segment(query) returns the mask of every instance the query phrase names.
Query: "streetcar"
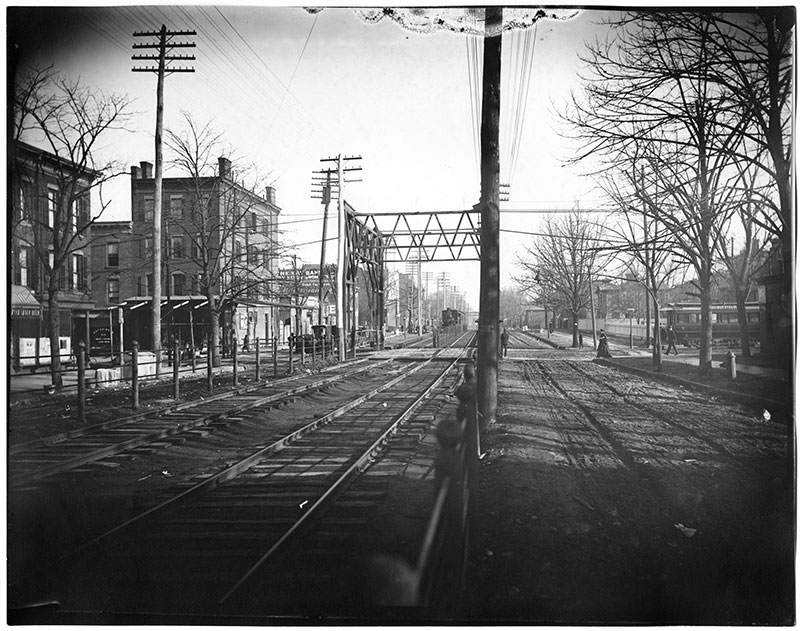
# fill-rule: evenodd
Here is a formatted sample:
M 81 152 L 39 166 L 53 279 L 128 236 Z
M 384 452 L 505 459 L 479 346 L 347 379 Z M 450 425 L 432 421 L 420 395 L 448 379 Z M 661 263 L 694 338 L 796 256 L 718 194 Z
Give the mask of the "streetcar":
M 445 327 L 460 324 L 462 320 L 462 313 L 456 309 L 448 308 L 443 310 L 441 320 L 442 326 Z
M 672 326 L 676 334 L 676 342 L 684 346 L 699 346 L 701 324 L 700 303 L 676 303 L 662 307 L 661 311 L 665 324 L 665 330 Z M 711 305 L 712 343 L 727 346 L 741 346 L 741 334 L 738 319 L 737 308 L 735 304 L 724 303 Z M 747 328 L 750 344 L 758 344 L 760 339 L 760 314 L 758 302 L 747 302 L 745 306 L 747 321 Z

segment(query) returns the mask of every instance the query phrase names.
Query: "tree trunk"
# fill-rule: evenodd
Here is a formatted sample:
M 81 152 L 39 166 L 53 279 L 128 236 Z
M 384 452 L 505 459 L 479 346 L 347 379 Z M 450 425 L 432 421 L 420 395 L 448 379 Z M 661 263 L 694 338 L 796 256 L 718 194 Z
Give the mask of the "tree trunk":
M 745 303 L 746 295 L 738 286 L 735 290 L 735 295 L 737 311 L 737 317 L 739 326 L 741 342 L 741 353 L 742 357 L 750 357 L 750 341 Z
M 662 370 L 662 359 L 661 348 L 660 331 L 661 327 L 660 322 L 660 309 L 657 301 L 654 298 L 653 303 L 653 320 L 655 333 L 652 354 L 652 365 L 658 370 Z
M 221 363 L 220 357 L 219 338 L 219 333 L 220 329 L 219 324 L 219 312 L 216 304 L 215 299 L 212 295 L 206 295 L 208 305 L 209 327 L 208 354 L 208 360 L 213 367 L 219 367 Z
M 660 307 L 656 290 L 656 285 L 654 269 L 650 266 L 647 270 L 647 281 L 645 284 L 645 301 L 647 308 L 646 339 L 650 340 L 650 303 L 652 299 L 653 327 L 653 339 L 652 362 L 653 366 L 658 370 L 662 370 L 662 349 L 660 335 L 661 326 L 660 321 Z
M 572 348 L 578 348 L 579 344 L 579 337 L 578 339 L 579 332 L 578 313 L 574 311 L 572 313 L 572 319 L 573 323 L 572 332 L 573 337 L 572 344 Z
M 58 390 L 63 389 L 63 381 L 61 371 L 60 348 L 59 344 L 60 332 L 60 321 L 58 291 L 58 278 L 50 281 L 48 289 L 49 333 L 50 345 L 50 355 L 51 361 L 50 368 L 52 385 Z
M 699 364 L 699 374 L 704 375 L 711 375 L 712 349 L 712 331 L 711 306 L 710 279 L 701 280 L 700 303 L 701 308 L 700 319 L 700 341 Z

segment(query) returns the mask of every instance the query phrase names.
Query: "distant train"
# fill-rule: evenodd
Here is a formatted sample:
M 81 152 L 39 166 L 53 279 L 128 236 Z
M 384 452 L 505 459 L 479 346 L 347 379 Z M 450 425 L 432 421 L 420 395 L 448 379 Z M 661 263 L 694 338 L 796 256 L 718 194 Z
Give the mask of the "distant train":
M 462 323 L 462 313 L 455 309 L 448 308 L 442 311 L 442 315 L 441 322 L 443 327 L 448 326 L 456 325 Z
M 677 303 L 662 308 L 661 313 L 665 322 L 665 328 L 672 326 L 676 334 L 676 343 L 686 346 L 698 346 L 700 341 L 700 303 Z M 712 342 L 716 344 L 737 346 L 741 344 L 741 334 L 738 319 L 736 304 L 718 304 L 711 306 L 712 336 Z M 760 339 L 760 313 L 758 303 L 751 302 L 745 305 L 747 321 L 747 328 L 750 344 L 758 344 Z

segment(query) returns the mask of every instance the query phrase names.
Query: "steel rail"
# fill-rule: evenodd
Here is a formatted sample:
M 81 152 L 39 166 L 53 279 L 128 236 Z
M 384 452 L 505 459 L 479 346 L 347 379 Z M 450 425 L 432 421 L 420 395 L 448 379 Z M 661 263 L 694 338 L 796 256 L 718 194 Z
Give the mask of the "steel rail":
M 148 417 L 157 416 L 188 409 L 209 403 L 244 394 L 266 387 L 277 386 L 305 377 L 306 374 L 302 373 L 274 380 L 263 382 L 208 396 L 199 401 L 186 401 L 140 412 L 119 418 L 48 436 L 14 444 L 9 446 L 9 455 L 16 455 L 36 447 L 49 446 L 61 443 L 69 439 L 84 436 L 103 429 L 112 429 Z M 365 358 L 350 361 L 345 364 L 337 364 L 324 369 L 320 372 L 327 372 L 343 367 L 370 361 Z
M 246 583 L 251 576 L 305 526 L 308 521 L 324 510 L 366 469 L 385 446 L 389 438 L 413 413 L 416 409 L 442 381 L 449 372 L 461 359 L 466 352 L 466 346 L 458 356 L 454 359 L 442 370 L 437 378 L 417 397 L 404 410 L 361 455 L 328 489 L 259 559 L 223 596 L 217 603 L 223 604 Z M 406 374 L 390 382 L 393 385 L 433 362 L 433 357 L 416 366 Z M 388 385 L 360 398 L 362 399 L 371 398 L 380 391 L 387 389 Z
M 175 496 L 159 504 L 97 536 L 74 551 L 74 554 L 93 546 L 112 536 L 136 526 L 140 526 L 153 517 L 190 500 L 238 476 L 263 459 L 283 449 L 291 442 L 304 436 L 316 428 L 327 424 L 359 405 L 406 378 L 427 364 L 433 362 L 431 358 L 366 394 L 362 395 L 342 406 L 260 449 L 220 472 L 198 483 Z
M 211 412 L 194 419 L 185 421 L 120 442 L 109 445 L 35 471 L 24 472 L 24 479 L 10 482 L 10 487 L 15 488 L 21 487 L 42 479 L 89 463 L 116 454 L 201 426 L 228 416 L 238 414 L 256 407 L 273 403 L 310 390 L 315 390 L 339 381 L 379 365 L 394 361 L 390 359 L 378 363 L 364 366 L 357 371 L 339 374 L 285 391 L 278 392 L 231 408 L 222 412 Z M 175 410 L 166 413 L 162 410 L 146 417 L 169 419 L 168 414 Z M 209 403 L 209 398 L 201 402 L 182 407 L 181 410 L 188 409 Z M 236 394 L 221 398 L 214 401 L 233 398 Z M 268 384 L 261 384 L 262 390 L 265 385 L 273 386 L 277 384 L 273 382 Z M 307 375 L 299 375 L 291 378 L 292 381 Z M 249 392 L 260 389 L 254 386 Z M 113 429 L 121 425 L 116 425 L 107 429 Z M 237 395 L 246 394 L 247 390 Z

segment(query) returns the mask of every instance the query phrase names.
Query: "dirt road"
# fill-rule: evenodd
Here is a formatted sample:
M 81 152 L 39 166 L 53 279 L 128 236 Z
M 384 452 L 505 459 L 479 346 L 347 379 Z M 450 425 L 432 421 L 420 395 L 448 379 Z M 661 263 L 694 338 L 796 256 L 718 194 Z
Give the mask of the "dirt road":
M 792 624 L 794 615 L 792 472 L 789 466 L 787 418 L 762 419 L 758 411 L 674 387 L 644 381 L 594 363 L 551 360 L 501 363 L 498 421 L 485 430 L 476 529 L 468 574 L 467 619 L 540 623 Z

